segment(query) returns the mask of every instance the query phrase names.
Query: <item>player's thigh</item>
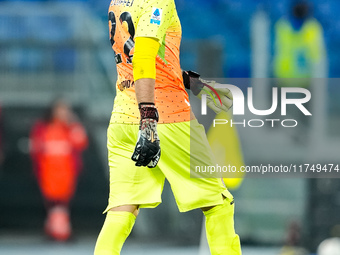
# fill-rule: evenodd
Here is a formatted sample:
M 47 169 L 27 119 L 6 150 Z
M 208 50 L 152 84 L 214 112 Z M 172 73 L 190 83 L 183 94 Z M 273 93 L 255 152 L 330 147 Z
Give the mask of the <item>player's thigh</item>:
M 161 195 L 165 177 L 158 167 L 152 169 L 145 167 L 136 167 L 134 162 L 130 159 L 133 152 L 137 138 L 138 130 L 138 125 L 129 125 L 111 124 L 108 129 L 108 152 L 110 171 L 110 193 L 108 210 L 114 207 L 125 205 L 138 205 L 142 208 L 145 207 L 156 207 L 161 201 Z
M 206 176 L 195 176 L 193 165 L 202 164 L 211 165 L 214 161 L 203 127 L 196 121 L 159 125 L 162 154 L 159 166 L 166 177 L 169 181 L 180 211 L 186 211 L 197 208 L 212 206 L 223 203 L 223 196 L 232 198 L 231 194 L 227 191 L 223 184 L 221 179 L 215 178 L 197 178 Z

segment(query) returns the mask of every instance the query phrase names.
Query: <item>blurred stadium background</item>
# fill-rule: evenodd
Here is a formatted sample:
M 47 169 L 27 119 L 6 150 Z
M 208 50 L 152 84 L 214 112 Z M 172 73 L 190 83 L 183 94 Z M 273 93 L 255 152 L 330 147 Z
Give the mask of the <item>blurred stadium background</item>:
M 69 1 L 0 1 L 0 102 L 1 108 L 3 164 L 0 164 L 0 254 L 92 254 L 95 241 L 105 217 L 101 213 L 106 205 L 108 190 L 108 179 L 106 151 L 106 131 L 115 93 L 114 83 L 116 75 L 114 55 L 109 42 L 107 19 L 108 1 L 99 0 Z M 182 68 L 196 70 L 207 77 L 253 78 L 273 78 L 274 32 L 275 23 L 289 12 L 291 0 L 274 1 L 266 0 L 175 0 L 182 24 L 183 38 L 181 53 Z M 237 231 L 241 237 L 245 255 L 260 254 L 279 254 L 289 234 L 289 226 L 295 221 L 301 228 L 301 245 L 313 253 L 323 239 L 340 236 L 340 181 L 336 179 L 305 179 L 301 178 L 251 179 L 246 178 L 241 187 L 233 192 L 237 202 L 235 219 Z M 78 114 L 89 135 L 90 145 L 84 155 L 84 170 L 80 176 L 76 194 L 71 207 L 71 216 L 74 229 L 74 238 L 66 244 L 55 244 L 44 239 L 43 227 L 46 214 L 40 192 L 32 172 L 32 166 L 29 155 L 29 132 L 36 119 L 40 117 L 55 97 L 61 95 L 68 99 Z M 131 237 L 125 247 L 123 254 L 197 254 L 201 231 L 202 216 L 199 210 L 179 215 L 168 184 L 163 193 L 163 204 L 154 210 L 142 210 Z M 336 0 L 312 0 L 314 15 L 323 27 L 326 51 L 321 78 L 330 78 L 321 93 L 319 119 L 325 123 L 322 127 L 326 141 L 323 146 L 330 151 L 323 154 L 321 160 L 325 163 L 339 158 L 340 114 L 340 87 L 336 78 L 340 76 L 340 15 L 340 2 Z M 257 162 L 258 152 L 248 132 L 239 130 L 246 164 Z M 272 162 L 289 162 L 291 156 L 284 150 L 275 154 Z M 306 157 L 303 147 L 298 147 L 297 157 Z

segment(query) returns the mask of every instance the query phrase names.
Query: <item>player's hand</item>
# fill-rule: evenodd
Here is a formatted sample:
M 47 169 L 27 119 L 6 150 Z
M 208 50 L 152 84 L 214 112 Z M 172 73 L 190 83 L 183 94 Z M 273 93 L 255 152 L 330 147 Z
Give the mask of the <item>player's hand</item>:
M 158 113 L 156 107 L 152 104 L 140 104 L 141 120 L 140 125 L 140 129 L 138 134 L 138 138 L 134 152 L 131 158 L 135 163 L 136 166 L 147 166 L 150 168 L 156 167 L 161 155 L 160 143 L 157 131 Z
M 217 83 L 214 81 L 208 81 L 201 79 L 199 74 L 191 71 L 184 71 L 183 74 L 184 83 L 186 88 L 190 88 L 194 95 L 201 99 L 202 95 L 205 94 L 207 95 L 207 105 L 217 114 L 223 111 L 227 112 L 232 107 L 233 103 L 233 98 L 232 94 L 230 90 L 226 88 L 216 88 Z

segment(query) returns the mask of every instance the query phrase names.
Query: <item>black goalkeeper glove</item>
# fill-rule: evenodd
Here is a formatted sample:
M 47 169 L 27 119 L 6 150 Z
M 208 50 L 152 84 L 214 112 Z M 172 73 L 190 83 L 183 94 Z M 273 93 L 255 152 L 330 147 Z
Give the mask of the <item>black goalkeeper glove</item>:
M 141 118 L 138 136 L 138 140 L 133 154 L 131 158 L 135 163 L 136 166 L 147 166 L 150 168 L 155 168 L 160 158 L 161 151 L 160 147 L 160 143 L 157 131 L 157 123 L 159 119 L 158 112 L 154 104 L 152 103 L 140 103 L 139 107 Z
M 218 84 L 214 81 L 208 81 L 201 79 L 199 74 L 192 71 L 183 71 L 182 74 L 185 87 L 193 92 L 194 96 L 195 94 L 200 100 L 203 94 L 207 94 L 207 105 L 217 114 L 223 111 L 227 112 L 231 108 L 233 104 L 233 98 L 232 94 L 230 90 L 226 88 L 218 88 L 214 87 Z

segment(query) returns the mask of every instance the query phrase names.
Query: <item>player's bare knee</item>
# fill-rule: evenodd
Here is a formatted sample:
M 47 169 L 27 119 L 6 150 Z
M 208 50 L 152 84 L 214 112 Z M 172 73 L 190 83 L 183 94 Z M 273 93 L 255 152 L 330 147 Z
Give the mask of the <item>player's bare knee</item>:
M 139 205 L 121 205 L 123 206 L 119 206 L 111 208 L 110 211 L 118 211 L 129 212 L 136 216 L 137 217 L 139 213 Z

